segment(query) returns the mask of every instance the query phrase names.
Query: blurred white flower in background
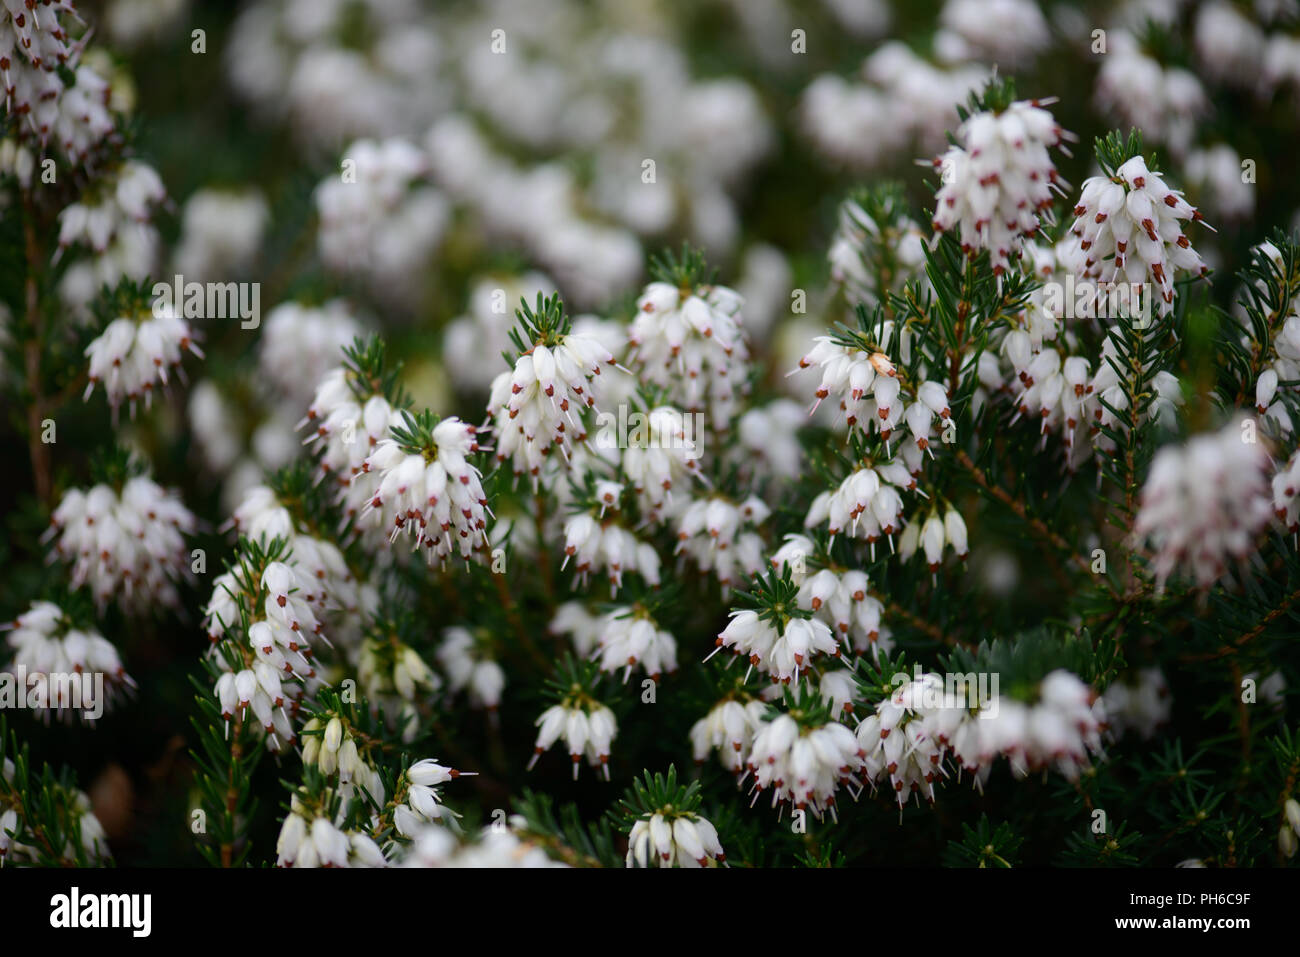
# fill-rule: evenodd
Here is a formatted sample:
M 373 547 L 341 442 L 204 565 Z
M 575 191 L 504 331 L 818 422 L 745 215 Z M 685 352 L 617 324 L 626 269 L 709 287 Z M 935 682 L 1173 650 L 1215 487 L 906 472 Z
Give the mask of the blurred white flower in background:
M 343 152 L 340 171 L 323 180 L 314 194 L 320 221 L 318 246 L 324 264 L 344 274 L 359 274 L 379 299 L 414 306 L 424 289 L 421 281 L 450 220 L 451 210 L 442 192 L 426 184 L 429 167 L 427 155 L 414 144 L 397 137 L 381 141 L 363 140 L 352 143 Z
M 1016 67 L 1024 65 L 1046 51 L 1051 39 L 1047 23 L 1035 0 L 947 0 L 940 15 L 941 28 L 935 36 L 934 45 L 941 58 L 950 62 L 987 58 L 1009 72 Z
M 1244 419 L 1229 423 L 1218 432 L 1194 437 L 1184 445 L 1164 446 L 1156 455 L 1141 493 L 1141 507 L 1133 530 L 1136 539 L 1148 541 L 1153 551 L 1153 570 L 1159 587 L 1175 574 L 1186 575 L 1202 588 L 1210 586 L 1229 572 L 1231 565 L 1244 563 L 1254 548 L 1255 538 L 1269 520 L 1271 509 L 1268 477 L 1269 455 L 1251 429 L 1254 423 Z
M 1196 17 L 1193 40 L 1199 62 L 1214 79 L 1246 87 L 1258 82 L 1259 65 L 1264 54 L 1265 36 L 1259 25 L 1246 17 L 1231 4 L 1220 0 L 1201 6 Z
M 260 381 L 287 406 L 287 414 L 295 419 L 307 409 L 318 385 L 343 358 L 343 350 L 362 334 L 364 328 L 343 301 L 333 300 L 318 307 L 305 306 L 296 302 L 283 303 L 273 309 L 262 322 L 258 351 Z
M 546 297 L 556 292 L 554 286 L 546 276 L 538 272 L 530 272 L 517 276 L 487 277 L 477 280 L 471 287 L 466 313 L 449 322 L 443 330 L 443 357 L 448 373 L 458 388 L 465 391 L 486 391 L 502 369 L 502 353 L 511 349 L 509 333 L 516 323 L 515 313 L 521 301 L 534 302 L 539 292 Z
M 189 281 L 222 281 L 247 273 L 254 264 L 269 217 L 267 204 L 257 190 L 201 189 L 192 194 L 185 204 L 182 213 L 181 234 L 174 256 L 175 269 Z
M 1112 31 L 1108 36 L 1109 45 L 1096 80 L 1095 100 L 1104 115 L 1117 117 L 1125 127 L 1131 126 L 1141 130 L 1147 144 L 1164 144 L 1175 156 L 1182 157 L 1191 146 L 1197 122 L 1209 112 L 1210 104 L 1203 87 L 1195 74 L 1177 67 L 1165 67 L 1146 53 L 1134 35 L 1123 31 Z
M 317 149 L 338 149 L 346 139 L 416 133 L 434 119 L 443 106 L 444 87 L 440 80 L 442 51 L 435 28 L 417 0 L 259 0 L 246 6 L 235 20 L 224 53 L 228 74 L 235 91 L 274 121 L 287 121 L 307 146 Z
M 1184 168 L 1189 190 L 1201 199 L 1200 205 L 1210 210 L 1217 220 L 1245 220 L 1253 214 L 1255 207 L 1255 184 L 1246 180 L 1242 159 L 1234 148 L 1226 144 L 1221 143 L 1205 148 L 1198 148 L 1189 153 Z
M 162 39 L 179 26 L 191 9 L 191 0 L 111 0 L 104 14 L 104 24 L 114 44 L 129 49 L 137 48 Z
M 72 261 L 59 286 L 62 300 L 79 315 L 84 315 L 86 307 L 104 285 L 115 286 L 123 279 L 142 280 L 151 274 L 158 256 L 158 233 L 151 221 L 156 207 L 166 199 L 166 190 L 156 170 L 140 160 L 127 160 L 112 174 L 108 184 L 94 198 L 69 205 L 59 215 L 58 257 L 88 249 L 92 255 Z
M 936 150 L 944 144 L 944 133 L 958 122 L 957 105 L 966 102 L 969 93 L 981 87 L 990 73 L 984 67 L 960 64 L 944 69 L 924 60 L 903 43 L 892 39 L 878 48 L 863 63 L 860 71 L 863 82 L 855 83 L 830 74 L 815 78 L 805 91 L 800 109 L 813 147 L 828 159 L 861 171 Z

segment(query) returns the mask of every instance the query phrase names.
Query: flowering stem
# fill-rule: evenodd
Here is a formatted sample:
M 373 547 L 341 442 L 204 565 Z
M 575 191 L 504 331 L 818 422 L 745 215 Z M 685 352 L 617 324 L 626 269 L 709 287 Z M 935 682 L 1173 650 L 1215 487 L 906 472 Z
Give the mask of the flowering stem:
M 231 759 L 228 767 L 227 788 L 225 811 L 227 819 L 227 833 L 231 836 L 230 840 L 223 841 L 220 850 L 222 868 L 231 868 L 233 859 L 233 837 L 235 833 L 236 811 L 240 794 L 235 775 L 242 755 L 241 733 L 243 724 L 243 717 L 241 713 L 236 713 L 232 730 L 230 751 Z
M 1024 503 L 999 486 L 994 485 L 964 450 L 958 450 L 955 454 L 956 461 L 969 472 L 979 486 L 988 494 L 1008 507 L 1042 538 L 1063 553 L 1068 555 L 1072 563 L 1082 571 L 1091 574 L 1090 565 L 1084 557 L 1080 555 L 1058 534 L 1052 531 L 1041 519 L 1029 516 Z M 1119 597 L 1108 578 L 1102 578 L 1114 597 Z
M 957 315 L 954 331 L 955 344 L 949 348 L 949 395 L 956 396 L 960 379 L 961 355 L 967 327 L 967 320 L 970 314 L 974 292 L 974 260 L 966 256 L 962 296 L 957 307 Z
M 1233 693 L 1237 700 L 1237 722 L 1240 741 L 1242 765 L 1241 770 L 1241 777 L 1238 785 L 1239 789 L 1247 783 L 1250 760 L 1251 740 L 1249 711 L 1243 694 L 1239 693 L 1243 683 L 1243 676 L 1239 663 L 1234 659 L 1231 663 L 1231 671 L 1233 682 Z
M 1266 614 L 1253 628 L 1227 643 L 1212 653 L 1193 656 L 1183 656 L 1183 661 L 1206 661 L 1215 660 L 1235 654 L 1248 643 L 1258 636 L 1275 620 L 1287 612 L 1300 597 L 1300 589 L 1296 589 L 1282 599 L 1280 603 Z
M 1136 462 L 1136 446 L 1138 439 L 1141 394 L 1139 384 L 1143 377 L 1143 351 L 1139 348 L 1132 348 L 1129 357 L 1129 367 L 1130 375 L 1126 378 L 1128 425 L 1124 453 L 1124 508 L 1126 537 L 1131 533 L 1136 515 L 1136 497 L 1138 480 Z M 1135 583 L 1131 548 L 1124 548 L 1124 578 L 1126 592 L 1132 594 Z M 1134 330 L 1140 343 L 1143 337 L 1140 331 Z
M 899 604 L 878 591 L 871 589 L 870 594 L 884 605 L 888 614 L 907 622 L 910 626 L 923 633 L 938 643 L 950 646 L 956 644 L 967 645 L 967 643 L 947 635 L 937 626 L 904 608 Z
M 549 671 L 550 666 L 540 650 L 532 640 L 520 615 L 512 594 L 506 585 L 505 576 L 501 574 L 492 573 L 501 603 L 507 617 L 514 628 L 522 648 L 527 651 L 537 665 L 544 671 Z
M 42 259 L 33 223 L 34 209 L 32 202 L 25 195 L 23 221 L 26 264 L 25 293 L 27 321 L 32 333 L 25 345 L 24 357 L 26 385 L 31 394 L 31 401 L 28 407 L 28 441 L 36 495 L 43 504 L 49 506 L 52 488 L 50 459 L 48 446 L 41 439 L 42 423 L 44 419 L 45 401 L 41 384 L 41 358 L 43 351 L 43 317 L 40 309 L 37 268 Z
M 536 508 L 535 513 L 536 531 L 539 554 L 538 558 L 542 576 L 543 586 L 549 612 L 553 612 L 556 606 L 555 590 L 551 560 L 550 550 L 547 544 L 544 532 L 547 513 L 545 494 L 539 491 L 536 495 L 535 500 Z

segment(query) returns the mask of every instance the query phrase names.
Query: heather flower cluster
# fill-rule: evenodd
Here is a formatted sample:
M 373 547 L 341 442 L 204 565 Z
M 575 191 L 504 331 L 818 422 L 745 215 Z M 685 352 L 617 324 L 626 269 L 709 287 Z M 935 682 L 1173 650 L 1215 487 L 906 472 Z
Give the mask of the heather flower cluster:
M 1076 218 L 1070 232 L 1079 239 L 1080 250 L 1084 253 L 1083 276 L 1111 283 L 1123 279 L 1135 282 L 1155 281 L 1160 293 L 1160 313 L 1170 312 L 1174 299 L 1174 280 L 1180 271 L 1203 275 L 1208 269 L 1184 232 L 1181 223 L 1203 219 L 1178 191 L 1170 189 L 1159 174 L 1150 170 L 1142 156 L 1134 156 L 1116 168 L 1110 177 L 1094 177 L 1084 182 L 1074 213 Z
M 987 248 L 995 274 L 1006 272 L 1021 240 L 1035 237 L 1040 229 L 1039 214 L 1053 205 L 1053 191 L 1062 189 L 1049 149 L 1060 146 L 1069 137 L 1041 102 L 1016 101 L 999 110 L 972 113 L 957 130 L 958 144 L 934 161 L 943 182 L 935 198 L 936 212 L 932 226 L 937 234 L 958 228 L 960 245 L 967 254 Z
M 194 533 L 196 519 L 176 493 L 164 489 L 146 475 L 135 475 L 118 485 L 98 484 L 86 490 L 70 489 L 52 514 L 47 538 L 53 538 L 54 555 L 71 564 L 71 580 L 75 586 L 87 585 L 101 607 L 114 599 L 136 615 L 150 610 L 157 604 L 175 607 L 179 602 L 178 585 L 191 574 L 186 535 Z
M 1294 866 L 1300 835 L 1294 622 L 1300 574 L 1300 195 L 1288 172 L 1299 147 L 1300 41 L 1283 5 L 1121 3 L 1096 11 L 1024 0 L 947 0 L 928 12 L 881 0 L 672 4 L 255 0 L 203 15 L 189 0 L 0 0 L 0 376 L 7 461 L 0 595 L 0 864 L 180 863 L 235 868 L 934 866 Z
M 3 628 L 9 632 L 5 641 L 13 651 L 13 657 L 4 671 L 15 681 L 17 694 L 30 698 L 33 690 L 38 690 L 37 703 L 45 715 L 71 721 L 75 718 L 87 721 L 97 720 L 111 703 L 136 685 L 126 672 L 116 647 L 96 630 L 76 628 L 65 611 L 51 602 L 38 601 Z

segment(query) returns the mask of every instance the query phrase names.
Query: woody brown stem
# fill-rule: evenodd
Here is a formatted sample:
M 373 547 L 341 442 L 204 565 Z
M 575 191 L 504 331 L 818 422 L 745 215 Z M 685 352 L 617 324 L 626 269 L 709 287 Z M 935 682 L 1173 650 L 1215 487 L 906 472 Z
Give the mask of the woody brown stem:
M 23 222 L 26 265 L 25 295 L 26 319 L 31 331 L 24 348 L 24 369 L 25 383 L 31 396 L 27 411 L 28 442 L 35 492 L 41 503 L 48 508 L 51 503 L 52 482 L 49 449 L 41 436 L 46 407 L 41 380 L 41 362 L 43 351 L 44 329 L 43 318 L 40 308 L 37 270 L 42 258 L 33 223 L 35 211 L 30 201 L 25 200 Z
M 235 783 L 236 769 L 242 756 L 242 747 L 240 736 L 243 720 L 242 714 L 236 714 L 231 738 L 230 761 L 228 768 L 228 777 L 225 809 L 230 832 L 233 836 L 236 820 L 236 813 L 240 793 Z M 233 861 L 233 841 L 223 841 L 220 850 L 221 864 L 223 868 L 231 868 Z
M 1031 528 L 1038 536 L 1064 554 L 1068 555 L 1071 561 L 1080 571 L 1092 575 L 1091 568 L 1087 560 L 1076 552 L 1063 537 L 1053 531 L 1040 519 L 1030 516 L 1023 502 L 1001 487 L 993 484 L 983 470 L 978 467 L 964 450 L 958 450 L 955 454 L 955 460 L 968 471 L 982 490 L 1009 508 Z M 1106 586 L 1114 595 L 1115 591 L 1109 580 L 1103 577 Z
M 1194 656 L 1183 656 L 1184 661 L 1204 661 L 1215 660 L 1232 655 L 1261 634 L 1274 621 L 1287 612 L 1300 596 L 1300 588 L 1284 597 L 1280 603 L 1266 614 L 1254 627 L 1228 642 L 1212 653 Z

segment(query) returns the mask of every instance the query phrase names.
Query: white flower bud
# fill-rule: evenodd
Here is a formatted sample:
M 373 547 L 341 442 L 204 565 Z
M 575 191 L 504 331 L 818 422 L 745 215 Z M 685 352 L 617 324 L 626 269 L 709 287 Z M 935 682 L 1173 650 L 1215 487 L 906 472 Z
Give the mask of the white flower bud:
M 1275 368 L 1268 368 L 1261 373 L 1256 385 L 1256 409 L 1260 414 L 1264 414 L 1272 403 L 1277 390 L 1279 378 Z
M 944 516 L 944 527 L 947 540 L 953 547 L 959 558 L 965 558 L 968 553 L 967 530 L 962 516 L 954 509 L 949 509 Z
M 343 725 L 339 718 L 333 716 L 329 721 L 323 735 L 322 747 L 329 752 L 337 753 L 341 745 L 343 737 Z

